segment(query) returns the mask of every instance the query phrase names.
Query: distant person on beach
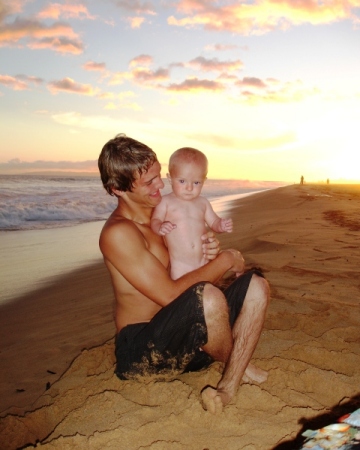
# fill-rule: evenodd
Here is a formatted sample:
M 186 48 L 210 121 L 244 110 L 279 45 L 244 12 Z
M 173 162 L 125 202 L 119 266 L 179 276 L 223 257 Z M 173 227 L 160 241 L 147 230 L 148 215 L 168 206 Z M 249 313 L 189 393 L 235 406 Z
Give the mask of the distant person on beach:
M 194 148 L 185 147 L 179 149 L 172 154 L 169 161 L 169 172 L 167 176 L 171 184 L 172 192 L 162 197 L 161 202 L 155 207 L 151 220 L 151 228 L 157 234 L 165 237 L 166 242 L 170 257 L 170 274 L 173 279 L 179 278 L 183 275 L 202 266 L 209 261 L 203 253 L 201 237 L 206 233 L 206 225 L 213 231 L 218 233 L 227 232 L 232 232 L 233 227 L 232 218 L 220 218 L 214 211 L 209 201 L 204 197 L 200 195 L 208 173 L 208 161 L 204 153 Z
M 301 176 L 300 183 L 302 186 L 304 183 L 304 176 Z
M 162 237 L 154 233 L 150 227 L 151 215 L 154 209 L 161 201 L 161 190 L 164 186 L 161 176 L 161 167 L 153 150 L 144 144 L 124 135 L 118 135 L 103 146 L 98 162 L 102 182 L 107 192 L 117 197 L 117 206 L 104 225 L 100 237 L 99 244 L 112 281 L 116 302 L 114 315 L 117 333 L 115 339 L 116 367 L 115 372 L 120 379 L 141 379 L 145 376 L 156 376 L 173 375 L 205 368 L 215 360 L 224 363 L 224 371 L 216 387 L 205 386 L 201 394 L 204 408 L 216 414 L 233 399 L 243 377 L 259 382 L 266 381 L 267 373 L 249 363 L 262 331 L 269 298 L 269 286 L 259 270 L 244 271 L 244 260 L 239 250 L 231 249 L 219 251 L 219 243 L 210 230 L 201 237 L 206 258 L 212 261 L 174 281 L 169 274 L 169 254 Z M 223 292 L 213 285 L 228 271 L 242 274 Z

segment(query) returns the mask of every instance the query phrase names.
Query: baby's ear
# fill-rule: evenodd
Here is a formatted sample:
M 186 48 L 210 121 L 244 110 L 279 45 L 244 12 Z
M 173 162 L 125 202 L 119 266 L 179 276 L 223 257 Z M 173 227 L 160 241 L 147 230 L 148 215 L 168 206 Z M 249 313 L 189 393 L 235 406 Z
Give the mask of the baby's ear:
M 171 177 L 169 173 L 166 174 L 168 181 L 169 179 L 170 185 L 171 183 Z

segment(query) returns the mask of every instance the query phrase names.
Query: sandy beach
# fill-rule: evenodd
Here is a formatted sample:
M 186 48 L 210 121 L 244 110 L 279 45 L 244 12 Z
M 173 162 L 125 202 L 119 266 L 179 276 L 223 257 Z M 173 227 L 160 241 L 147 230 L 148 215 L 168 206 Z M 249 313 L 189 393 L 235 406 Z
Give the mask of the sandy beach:
M 228 210 L 234 221 L 234 233 L 219 236 L 223 247 L 237 248 L 243 253 L 248 268 L 255 266 L 262 268 L 271 286 L 271 302 L 262 334 L 252 362 L 270 373 L 264 384 L 242 382 L 236 397 L 219 416 L 213 416 L 201 407 L 200 390 L 206 385 L 215 385 L 221 376 L 222 364 L 216 363 L 202 372 L 184 374 L 170 380 L 121 381 L 114 374 L 114 351 L 113 296 L 109 277 L 97 248 L 98 233 L 102 223 L 69 228 L 48 230 L 40 237 L 53 243 L 42 261 L 39 256 L 36 283 L 26 279 L 26 266 L 31 267 L 37 233 L 25 232 L 14 239 L 14 232 L 0 234 L 0 244 L 4 251 L 2 282 L 6 299 L 0 303 L 0 355 L 1 375 L 0 398 L 0 449 L 7 450 L 44 447 L 48 449 L 199 450 L 295 450 L 302 441 L 301 432 L 309 428 L 315 429 L 360 406 L 360 280 L 360 185 L 292 185 L 255 194 L 229 203 Z M 77 248 L 88 244 L 89 254 L 76 260 Z M 73 252 L 76 263 L 72 267 L 66 259 L 66 251 Z M 27 248 L 22 259 L 20 250 L 14 257 L 12 248 L 22 246 Z M 52 258 L 60 273 L 48 267 Z

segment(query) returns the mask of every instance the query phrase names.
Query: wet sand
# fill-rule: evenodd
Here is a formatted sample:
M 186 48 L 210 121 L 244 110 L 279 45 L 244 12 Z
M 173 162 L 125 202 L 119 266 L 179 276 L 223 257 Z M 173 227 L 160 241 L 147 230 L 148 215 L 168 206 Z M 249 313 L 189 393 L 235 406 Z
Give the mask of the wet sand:
M 360 256 L 360 186 L 293 185 L 256 194 L 228 203 L 229 213 L 234 218 L 234 233 L 221 236 L 222 246 L 242 250 L 248 267 L 257 266 L 262 268 L 271 285 L 271 302 L 262 334 L 252 362 L 270 373 L 264 384 L 242 383 L 236 397 L 219 417 L 202 410 L 199 391 L 206 385 L 216 385 L 221 375 L 221 364 L 215 363 L 205 371 L 181 375 L 170 381 L 120 381 L 114 374 L 112 304 L 113 296 L 108 275 L 100 257 L 87 266 L 80 261 L 75 268 L 37 283 L 32 291 L 22 292 L 0 307 L 1 418 L 0 425 L 1 449 L 13 449 L 35 445 L 51 449 L 238 449 L 254 450 L 296 449 L 301 431 L 331 422 L 332 417 L 355 409 L 354 405 L 360 405 L 360 317 L 359 310 L 360 288 L 359 276 Z M 59 230 L 50 230 L 55 241 Z

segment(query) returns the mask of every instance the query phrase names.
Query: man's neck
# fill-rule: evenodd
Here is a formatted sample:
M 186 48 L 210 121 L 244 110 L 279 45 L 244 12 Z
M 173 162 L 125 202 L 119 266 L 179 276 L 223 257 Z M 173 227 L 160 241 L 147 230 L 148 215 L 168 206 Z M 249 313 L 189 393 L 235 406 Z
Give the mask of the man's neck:
M 135 204 L 130 204 L 124 201 L 123 199 L 119 198 L 118 201 L 118 206 L 114 212 L 115 214 L 125 218 L 141 225 L 145 225 L 150 226 L 151 217 L 153 210 L 153 208 L 142 206 Z

